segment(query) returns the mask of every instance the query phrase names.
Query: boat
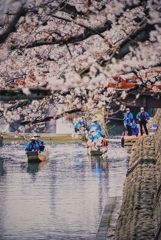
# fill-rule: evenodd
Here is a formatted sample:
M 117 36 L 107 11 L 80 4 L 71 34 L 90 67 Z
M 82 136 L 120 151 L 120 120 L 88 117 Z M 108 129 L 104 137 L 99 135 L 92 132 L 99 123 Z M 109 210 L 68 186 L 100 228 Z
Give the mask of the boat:
M 97 139 L 93 140 L 92 141 L 88 135 L 86 138 L 86 142 L 82 142 L 82 146 L 83 144 L 88 150 L 88 154 L 91 156 L 105 156 L 108 149 L 108 140 L 104 137 L 100 137 Z M 98 134 L 99 132 L 95 131 L 94 133 Z
M 87 147 L 88 151 L 88 154 L 92 156 L 104 156 L 104 155 L 107 151 L 108 150 L 108 146 L 103 146 L 98 148 L 98 147 L 93 146 L 89 146 Z
M 122 147 L 127 146 L 131 146 L 138 140 L 142 137 L 139 133 L 138 136 L 134 135 L 130 136 L 125 135 L 121 137 L 121 145 Z M 149 131 L 149 135 L 151 135 L 155 134 L 156 130 L 157 132 L 158 124 L 154 123 L 153 122 L 152 127 L 151 125 L 148 129 Z M 142 135 L 145 136 L 145 134 Z
M 92 156 L 102 156 L 107 152 L 108 148 L 106 147 L 102 147 L 98 149 L 90 148 L 88 148 L 88 154 Z
M 89 143 L 86 139 L 86 143 L 85 141 L 82 141 L 82 146 L 83 146 L 88 149 L 87 150 L 88 155 L 93 156 L 102 156 L 107 152 L 108 148 L 108 141 L 106 138 L 106 141 L 104 145 L 102 143 L 102 146 L 93 145 L 92 141 L 90 146 Z
M 28 161 L 44 161 L 48 160 L 49 156 L 49 152 L 47 151 L 37 152 L 39 151 L 27 151 L 27 155 Z
M 134 135 L 130 136 L 122 136 L 121 139 L 121 145 L 122 147 L 127 146 L 132 146 L 135 142 L 141 138 L 141 135 L 136 136 Z

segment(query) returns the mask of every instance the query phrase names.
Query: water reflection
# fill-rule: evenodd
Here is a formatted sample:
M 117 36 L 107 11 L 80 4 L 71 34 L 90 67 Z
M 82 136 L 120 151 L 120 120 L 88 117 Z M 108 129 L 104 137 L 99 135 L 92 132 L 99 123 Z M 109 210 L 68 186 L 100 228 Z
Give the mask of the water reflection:
M 127 156 L 126 161 L 126 165 L 125 163 L 127 170 L 129 167 L 130 156 Z
M 40 162 L 42 161 L 37 161 L 31 162 L 27 161 L 26 166 L 27 172 L 29 173 L 33 173 L 33 174 L 39 171 L 44 165 L 44 164 L 48 162 L 49 161 L 44 161 Z
M 85 165 L 85 162 L 83 161 L 84 157 L 84 154 L 82 153 L 78 153 L 74 156 L 74 160 L 76 168 L 80 170 L 84 170 L 83 169 Z
M 3 161 L 0 161 L 0 203 L 1 207 L 0 216 L 0 237 L 4 240 L 27 240 L 31 239 L 34 240 L 41 239 L 46 240 L 50 239 L 59 240 L 91 240 L 95 239 L 96 234 L 104 208 L 108 201 L 109 197 L 122 194 L 121 190 L 126 172 L 125 161 L 127 152 L 118 145 L 109 147 L 108 159 L 105 160 L 99 157 L 88 158 L 87 151 L 82 146 L 74 144 L 49 144 L 50 157 L 48 162 L 31 163 L 25 158 L 24 145 L 10 146 L 5 146 L 2 153 Z
M 6 174 L 6 170 L 4 168 L 3 159 L 0 158 L 0 176 L 2 176 Z
M 108 171 L 108 160 L 106 159 L 101 158 L 103 157 L 97 156 L 92 156 L 90 159 L 90 163 L 91 169 L 93 172 L 97 172 L 100 179 L 101 178 L 103 177 L 103 173 L 107 173 Z
M 127 152 L 127 156 L 125 162 L 126 169 L 130 168 L 129 167 L 130 158 L 132 149 L 132 146 L 129 146 L 125 147 L 125 148 Z
M 45 165 L 43 164 L 45 164 L 49 161 L 41 161 L 37 160 L 39 161 L 32 161 L 34 162 L 27 161 L 26 166 L 27 174 L 28 172 L 31 176 L 33 181 L 37 180 L 36 179 L 36 175 L 39 170 Z

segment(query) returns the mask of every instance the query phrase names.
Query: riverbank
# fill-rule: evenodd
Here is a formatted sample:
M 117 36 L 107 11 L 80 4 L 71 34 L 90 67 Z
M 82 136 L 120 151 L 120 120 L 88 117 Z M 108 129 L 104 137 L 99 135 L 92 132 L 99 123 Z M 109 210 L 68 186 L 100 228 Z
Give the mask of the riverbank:
M 161 155 L 160 151 L 161 135 L 161 110 L 158 110 L 154 117 L 150 119 L 148 124 L 149 136 L 144 136 L 131 146 L 131 153 L 129 165 L 124 183 L 122 196 L 113 198 L 107 205 L 104 210 L 96 238 L 96 240 L 147 240 L 157 240 L 161 239 L 161 219 L 159 214 L 161 209 L 160 204 L 161 200 L 160 193 L 161 180 L 160 176 L 161 171 L 160 167 L 161 159 L 159 159 Z M 157 131 L 154 135 L 153 127 L 154 123 L 159 125 Z
M 81 137 L 80 135 L 77 139 L 73 139 L 71 135 L 72 134 L 56 134 L 48 133 L 50 134 L 45 133 L 41 133 L 40 135 L 42 140 L 48 142 L 58 142 L 58 143 L 62 142 L 77 143 L 81 143 Z M 19 134 L 15 133 L 7 133 L 3 135 L 3 140 L 4 144 L 13 141 L 23 141 L 25 142 L 30 140 L 31 134 L 26 134 L 28 133 L 22 134 L 24 133 Z
M 161 109 L 159 109 L 154 117 L 154 122 L 158 124 L 157 132 L 154 135 L 144 136 L 136 142 L 133 146 L 132 153 L 130 159 L 129 166 L 124 185 L 122 205 L 120 210 L 119 215 L 116 226 L 115 233 L 112 239 L 115 240 L 157 240 L 161 239 L 161 218 L 160 214 L 161 210 L 161 170 L 161 123 Z

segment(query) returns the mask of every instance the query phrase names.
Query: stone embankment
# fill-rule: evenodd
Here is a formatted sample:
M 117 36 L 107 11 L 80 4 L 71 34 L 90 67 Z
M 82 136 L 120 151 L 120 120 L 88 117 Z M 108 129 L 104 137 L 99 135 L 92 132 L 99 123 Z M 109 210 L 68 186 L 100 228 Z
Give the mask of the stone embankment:
M 129 167 L 124 185 L 123 196 L 122 203 L 118 219 L 114 236 L 113 240 L 157 240 L 161 239 L 161 109 L 158 110 L 153 119 L 153 123 L 158 123 L 158 127 L 156 133 L 148 136 L 144 136 L 135 143 L 133 147 L 130 160 Z

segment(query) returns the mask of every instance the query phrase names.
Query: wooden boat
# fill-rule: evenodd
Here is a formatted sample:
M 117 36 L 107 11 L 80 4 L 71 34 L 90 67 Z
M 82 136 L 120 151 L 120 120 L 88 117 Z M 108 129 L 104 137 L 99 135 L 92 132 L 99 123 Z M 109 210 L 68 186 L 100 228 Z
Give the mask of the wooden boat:
M 86 148 L 87 148 L 87 151 L 88 155 L 95 156 L 101 156 L 107 152 L 108 148 L 108 144 L 106 141 L 106 145 L 99 147 L 98 147 L 94 145 L 88 145 L 88 142 L 87 141 L 85 142 L 82 141 L 82 145 Z M 107 139 L 106 140 L 107 142 Z
M 90 150 L 91 157 L 92 156 L 101 156 L 102 154 L 103 153 L 99 150 Z
M 34 161 L 36 162 L 31 161 L 27 161 L 26 166 L 27 172 L 30 173 L 34 173 L 39 171 L 44 165 L 45 164 L 49 161 Z
M 121 139 L 121 145 L 122 147 L 127 146 L 132 146 L 137 140 L 141 138 L 141 135 L 136 136 L 134 135 L 130 136 L 122 136 Z
M 49 152 L 47 151 L 38 152 L 36 151 L 28 151 L 27 154 L 28 161 L 44 161 L 48 160 L 49 156 Z
M 140 134 L 138 136 L 132 135 L 133 136 L 128 136 L 126 135 L 121 137 L 121 145 L 122 147 L 127 146 L 132 146 L 136 141 L 142 137 Z M 158 124 L 154 123 L 153 122 L 152 127 L 151 125 L 148 129 L 149 133 L 149 135 L 155 134 L 155 133 L 157 130 Z M 144 133 L 143 136 L 145 135 Z
M 107 146 L 103 147 L 102 147 L 98 149 L 98 148 L 93 147 L 89 147 L 88 150 L 88 154 L 92 156 L 101 156 L 107 152 L 108 148 Z

